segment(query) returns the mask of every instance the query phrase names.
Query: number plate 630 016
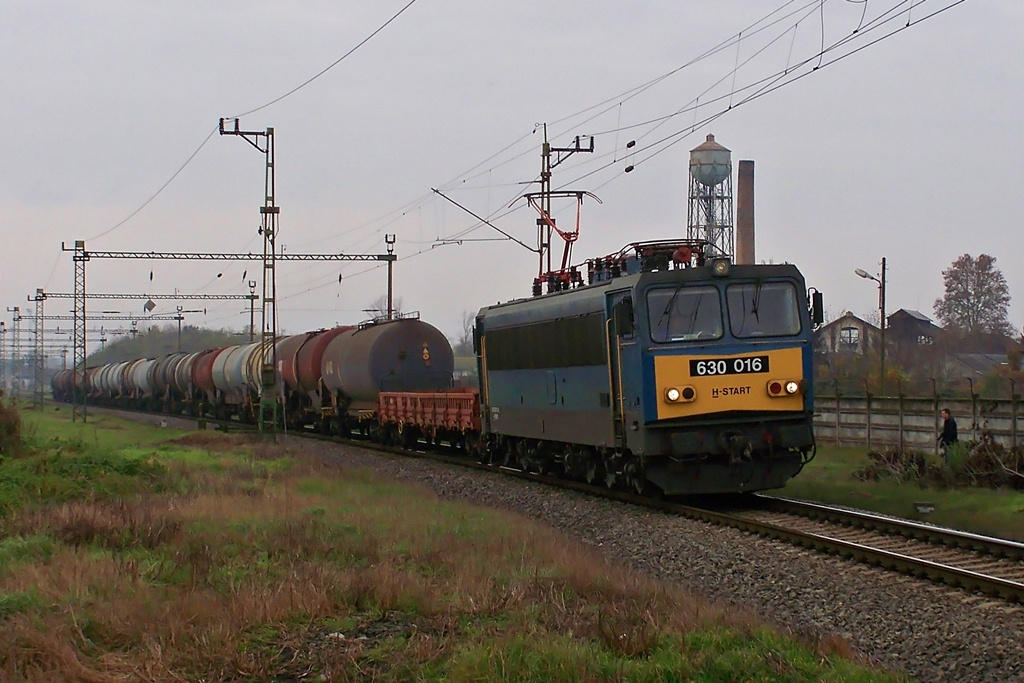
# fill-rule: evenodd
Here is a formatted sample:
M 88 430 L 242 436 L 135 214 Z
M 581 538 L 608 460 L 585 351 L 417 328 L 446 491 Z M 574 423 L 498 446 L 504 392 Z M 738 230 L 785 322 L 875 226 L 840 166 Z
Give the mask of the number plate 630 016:
M 712 376 L 742 374 L 765 373 L 769 372 L 769 355 L 748 357 L 693 359 L 689 360 L 690 376 Z

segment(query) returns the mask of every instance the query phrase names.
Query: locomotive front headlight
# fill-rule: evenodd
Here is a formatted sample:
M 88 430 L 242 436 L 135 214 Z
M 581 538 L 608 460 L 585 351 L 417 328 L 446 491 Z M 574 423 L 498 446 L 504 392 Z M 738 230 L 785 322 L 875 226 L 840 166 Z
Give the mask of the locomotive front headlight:
M 676 402 L 681 398 L 681 393 L 678 388 L 673 387 L 666 390 L 666 399 L 670 402 Z
M 795 381 L 791 380 L 785 383 L 785 388 L 786 392 L 791 395 L 796 394 L 799 390 L 799 384 Z

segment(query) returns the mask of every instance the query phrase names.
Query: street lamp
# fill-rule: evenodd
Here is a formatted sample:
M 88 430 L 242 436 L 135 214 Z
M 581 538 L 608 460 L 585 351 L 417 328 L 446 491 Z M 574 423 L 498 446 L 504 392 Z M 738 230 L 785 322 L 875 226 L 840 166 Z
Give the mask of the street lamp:
M 881 269 L 880 278 L 872 275 L 862 269 L 855 269 L 854 273 L 860 277 L 874 281 L 879 285 L 879 293 L 880 327 L 881 332 L 880 337 L 881 341 L 880 350 L 880 395 L 884 396 L 885 390 L 885 361 L 886 351 L 885 338 L 886 322 L 885 307 L 886 285 L 886 257 L 881 258 Z

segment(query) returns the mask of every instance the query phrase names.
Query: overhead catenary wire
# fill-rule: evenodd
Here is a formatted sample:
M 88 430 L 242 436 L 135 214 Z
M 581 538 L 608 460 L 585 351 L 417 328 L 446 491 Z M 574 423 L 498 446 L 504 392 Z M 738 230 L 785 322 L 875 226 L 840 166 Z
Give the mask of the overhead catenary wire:
M 215 126 L 206 137 L 185 161 L 158 190 L 127 216 L 116 224 L 105 230 L 86 239 L 90 241 L 106 236 L 125 224 L 144 209 L 164 191 L 192 161 L 209 141 L 217 131 L 219 129 Z
M 819 51 L 800 61 L 797 65 L 778 71 L 716 98 L 712 98 L 707 103 L 724 101 L 740 92 L 753 91 L 734 104 L 715 111 L 685 128 L 678 130 L 634 151 L 638 155 L 646 150 L 652 152 L 632 163 L 634 168 L 667 150 L 698 129 L 718 119 L 731 111 L 836 63 L 913 26 L 963 3 L 968 0 L 952 0 L 949 4 L 906 25 L 902 25 L 867 43 L 833 58 L 810 70 L 798 73 L 794 72 L 819 58 Z M 910 0 L 904 0 L 880 17 L 889 16 L 866 29 L 858 28 L 858 34 L 863 35 L 869 31 L 883 26 L 896 18 L 896 10 Z M 670 114 L 638 124 L 629 124 L 629 127 L 639 127 L 656 122 L 663 122 L 690 110 L 681 109 Z M 615 165 L 613 161 L 572 179 L 566 184 L 573 184 Z M 855 36 L 851 33 L 823 50 L 825 55 L 843 46 Z M 920 6 L 929 0 L 921 0 L 916 6 Z M 599 134 L 607 134 L 615 130 L 608 130 Z M 589 161 L 594 162 L 606 154 Z
M 411 7 L 418 0 L 411 0 L 386 21 L 362 40 L 329 65 L 297 86 L 277 97 L 263 104 L 229 118 L 239 118 L 265 109 L 289 97 L 312 83 L 331 70 L 371 40 Z M 143 210 L 165 190 L 192 161 L 219 129 L 219 123 L 210 132 L 198 147 L 158 190 L 136 209 L 118 223 L 103 231 L 87 239 L 94 240 L 107 235 L 122 226 Z
M 780 79 L 788 75 L 786 71 L 774 74 L 770 78 L 763 79 L 759 83 L 774 80 L 772 83 L 765 85 L 741 100 L 732 109 L 749 103 L 860 52 L 913 26 L 966 2 L 968 0 L 953 0 L 950 4 L 903 26 L 899 26 L 889 32 L 867 43 L 822 63 L 811 70 L 794 75 L 791 79 L 779 82 Z M 681 136 L 694 132 L 692 128 L 677 131 L 650 146 L 666 143 L 641 161 L 636 162 L 636 166 L 654 157 L 681 141 Z M 699 125 L 705 125 L 729 112 L 728 107 L 708 117 Z M 825 55 L 848 41 L 848 37 L 825 49 Z M 817 54 L 797 66 L 805 65 L 817 58 Z M 922 0 L 916 6 L 923 4 L 929 0 Z M 884 23 L 894 20 L 893 16 Z
M 603 104 L 613 101 L 621 102 L 623 97 L 631 97 L 685 68 L 694 64 L 739 41 L 745 31 L 750 36 L 767 29 L 804 8 L 813 5 L 823 7 L 825 0 L 816 0 L 802 5 L 795 10 L 770 22 L 767 21 L 793 3 L 795 0 L 788 1 L 746 27 L 732 37 L 709 49 L 696 58 L 671 71 L 632 89 L 622 96 L 608 100 L 581 111 L 587 111 Z M 283 94 L 263 104 L 236 115 L 240 117 L 260 111 L 288 97 L 309 85 L 335 67 L 379 33 L 413 5 L 416 0 L 411 0 L 365 38 L 325 68 Z M 104 231 L 89 238 L 91 240 L 107 235 L 126 223 L 154 200 L 184 169 L 212 137 L 215 130 L 210 132 L 199 146 L 179 169 L 150 198 L 123 220 Z M 500 155 L 510 147 L 522 140 L 524 136 L 510 145 L 487 158 L 451 181 L 438 185 L 444 189 L 449 188 L 459 177 L 463 177 Z M 525 151 L 498 165 L 507 163 L 529 152 Z M 405 206 L 423 201 L 426 195 L 422 195 Z M 364 226 L 355 226 L 345 232 L 352 232 Z M 557 121 L 563 121 L 577 115 L 571 115 Z M 321 242 L 332 238 L 324 238 Z M 333 238 L 340 236 L 336 233 Z
M 310 78 L 283 94 L 261 105 L 229 118 L 240 118 L 257 112 L 267 108 L 289 97 L 310 84 L 331 70 L 367 43 L 411 7 L 418 0 L 409 0 L 409 2 L 374 31 L 332 63 Z
M 594 137 L 637 128 L 650 128 L 636 137 L 642 140 L 663 124 L 684 113 L 693 112 L 695 116 L 693 124 L 631 151 L 640 159 L 631 163 L 633 169 L 681 141 L 687 135 L 716 120 L 733 109 L 753 101 L 896 34 L 902 30 L 967 1 L 956 0 L 928 15 L 890 32 L 875 40 L 827 61 L 823 57 L 867 33 L 888 23 L 910 0 L 899 2 L 864 26 L 865 7 L 854 30 L 827 47 L 820 47 L 796 65 L 792 65 L 792 44 L 785 68 L 747 84 L 730 88 L 729 92 L 716 97 L 704 97 L 729 78 L 735 80 L 735 74 L 772 45 L 793 33 L 806 18 L 821 11 L 825 0 L 812 0 L 763 26 L 758 26 L 793 3 L 788 2 L 733 36 L 673 70 L 625 92 L 622 97 L 605 99 L 600 103 L 561 118 L 556 122 L 578 126 L 574 119 L 603 105 L 612 105 L 583 121 L 588 122 L 618 106 L 618 102 L 624 101 L 685 68 L 738 43 L 745 31 L 749 37 L 780 24 L 785 19 L 799 18 L 763 46 L 723 75 L 688 104 L 668 114 L 639 122 L 620 125 L 595 133 Z M 599 154 L 576 166 L 597 164 L 601 159 L 612 158 L 610 162 L 559 185 L 558 189 L 572 185 L 614 166 L 619 160 L 616 155 L 624 150 L 618 146 L 604 154 Z M 727 103 L 741 93 L 749 93 L 740 100 L 700 118 L 699 111 L 720 102 Z M 478 222 L 445 237 L 449 240 L 458 240 L 482 227 L 484 223 Z M 488 214 L 488 220 L 496 220 L 508 215 L 510 211 Z M 821 64 L 808 71 L 795 72 L 819 59 Z M 602 187 L 622 176 L 618 174 L 600 183 Z M 919 7 L 930 0 L 919 0 L 915 6 Z M 845 0 L 850 4 L 861 4 L 853 0 Z M 529 149 L 517 155 L 529 154 Z

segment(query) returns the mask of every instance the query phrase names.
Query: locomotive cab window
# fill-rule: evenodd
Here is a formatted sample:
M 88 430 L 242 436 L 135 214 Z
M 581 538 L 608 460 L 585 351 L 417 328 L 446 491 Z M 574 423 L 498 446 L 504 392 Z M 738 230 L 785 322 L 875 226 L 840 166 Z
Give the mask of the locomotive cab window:
M 718 289 L 712 286 L 696 286 L 690 287 L 681 286 L 671 289 L 667 288 L 651 289 L 647 295 L 647 304 L 651 338 L 655 342 L 694 341 L 714 340 L 722 337 L 723 331 L 721 304 Z
M 733 336 L 739 338 L 791 336 L 798 334 L 801 330 L 800 307 L 796 289 L 791 282 L 754 282 L 753 283 L 731 284 L 726 290 L 730 327 Z

